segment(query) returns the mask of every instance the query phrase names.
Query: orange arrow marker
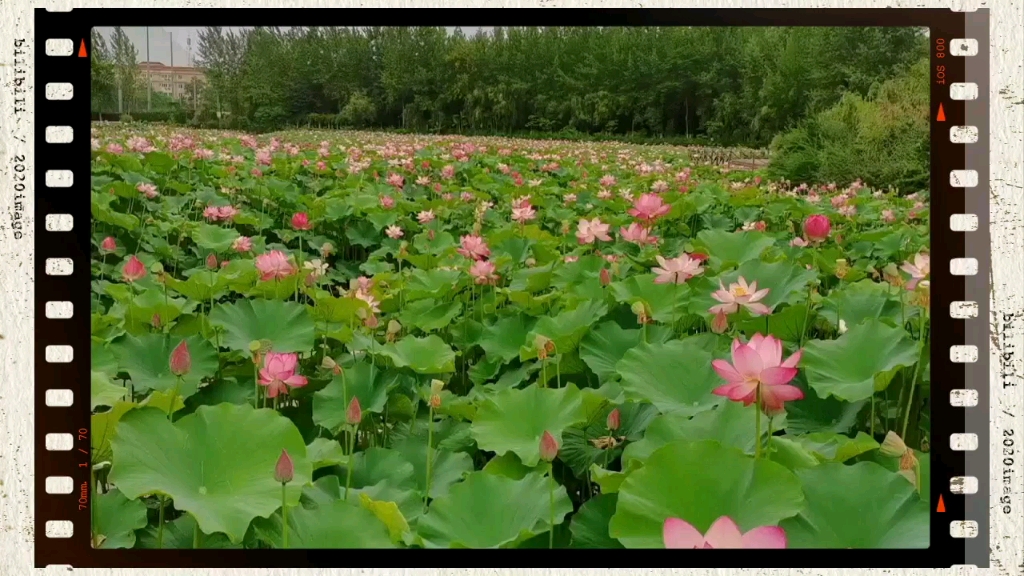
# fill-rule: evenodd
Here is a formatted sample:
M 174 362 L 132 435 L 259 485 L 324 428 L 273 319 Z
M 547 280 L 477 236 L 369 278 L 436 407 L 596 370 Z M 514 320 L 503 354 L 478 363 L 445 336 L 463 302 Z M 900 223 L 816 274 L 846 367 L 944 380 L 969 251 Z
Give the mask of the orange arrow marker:
M 940 103 L 939 106 L 936 120 L 939 121 L 945 121 L 946 119 L 942 103 Z
M 936 511 L 938 512 L 936 513 L 944 513 L 946 510 L 943 499 L 942 495 L 940 494 Z
M 89 56 L 88 55 L 85 43 L 83 38 L 78 53 L 78 57 L 84 58 Z

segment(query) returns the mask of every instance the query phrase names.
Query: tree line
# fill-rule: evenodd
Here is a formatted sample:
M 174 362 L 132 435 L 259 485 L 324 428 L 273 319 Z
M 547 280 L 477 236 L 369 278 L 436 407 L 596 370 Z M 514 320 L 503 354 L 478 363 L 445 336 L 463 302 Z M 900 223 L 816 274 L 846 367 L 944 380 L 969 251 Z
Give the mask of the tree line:
M 226 29 L 209 26 L 199 32 L 197 64 L 206 70 L 206 85 L 188 113 L 192 122 L 253 130 L 268 130 L 308 124 L 470 134 L 575 133 L 704 139 L 721 144 L 766 145 L 776 135 L 837 104 L 846 93 L 867 97 L 873 88 L 904 73 L 927 56 L 927 38 L 923 30 L 910 28 L 706 27 L 496 27 L 471 35 L 438 27 L 280 28 Z M 110 47 L 93 48 L 93 109 L 109 107 L 119 85 L 121 101 L 139 102 L 138 81 L 128 69 L 137 57 L 122 31 L 115 29 Z

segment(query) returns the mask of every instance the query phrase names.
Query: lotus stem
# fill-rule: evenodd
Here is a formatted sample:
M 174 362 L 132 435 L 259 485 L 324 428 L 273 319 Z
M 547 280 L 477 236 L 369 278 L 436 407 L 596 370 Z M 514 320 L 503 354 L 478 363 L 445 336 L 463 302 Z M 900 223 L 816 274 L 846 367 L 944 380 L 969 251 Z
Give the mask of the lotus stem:
M 769 416 L 768 421 L 767 433 L 766 444 L 765 449 L 766 457 L 770 458 L 771 450 L 771 446 L 773 434 L 773 417 Z
M 760 433 L 761 417 L 761 389 L 759 384 L 756 392 L 755 413 L 755 461 L 760 459 L 761 447 Z
M 426 473 L 425 484 L 426 488 L 424 494 L 424 508 L 426 511 L 429 497 L 432 472 L 432 446 L 433 424 L 433 406 L 428 406 L 428 439 L 426 451 Z
M 923 308 L 919 318 L 919 336 L 918 357 L 914 369 L 910 385 L 909 395 L 900 436 L 905 439 L 911 410 L 914 403 L 914 399 L 915 389 L 921 363 L 921 356 L 925 343 L 924 328 L 925 316 Z
M 195 549 L 200 549 L 201 547 L 200 543 L 201 531 L 198 523 L 198 519 L 196 519 L 196 524 L 194 528 L 192 548 Z
M 550 521 L 549 544 L 549 549 L 554 549 L 555 515 L 554 495 L 556 483 L 552 476 L 550 479 L 549 499 L 550 511 Z
M 282 518 L 283 522 L 282 535 L 282 548 L 288 549 L 289 533 L 288 515 L 286 497 L 286 483 L 282 482 L 281 486 L 282 502 Z
M 346 502 L 348 500 L 348 496 L 351 484 L 352 470 L 354 462 L 354 450 L 357 427 L 353 426 L 349 440 L 348 461 L 346 477 L 345 498 Z
M 162 549 L 163 539 L 164 525 L 165 511 L 166 497 L 161 494 L 158 518 L 157 549 Z
M 172 415 L 174 411 L 174 405 L 177 398 L 178 391 L 182 380 L 181 376 L 178 376 L 171 394 L 170 401 L 167 414 L 168 420 L 172 420 Z

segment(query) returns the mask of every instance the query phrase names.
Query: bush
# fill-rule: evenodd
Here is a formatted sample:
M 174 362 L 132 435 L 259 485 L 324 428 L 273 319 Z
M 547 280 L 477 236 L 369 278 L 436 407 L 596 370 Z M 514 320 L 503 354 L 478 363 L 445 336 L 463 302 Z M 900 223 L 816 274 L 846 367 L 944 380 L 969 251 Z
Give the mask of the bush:
M 373 102 L 366 94 L 359 92 L 351 96 L 339 115 L 342 123 L 346 126 L 350 126 L 356 128 L 362 128 L 371 124 L 376 116 L 376 108 Z
M 795 182 L 847 184 L 859 178 L 870 186 L 894 186 L 911 193 L 929 186 L 929 123 L 928 61 L 923 59 L 904 74 L 873 87 L 866 99 L 851 93 L 845 94 L 838 104 L 803 121 L 794 129 L 775 138 L 772 144 L 772 158 L 768 174 Z

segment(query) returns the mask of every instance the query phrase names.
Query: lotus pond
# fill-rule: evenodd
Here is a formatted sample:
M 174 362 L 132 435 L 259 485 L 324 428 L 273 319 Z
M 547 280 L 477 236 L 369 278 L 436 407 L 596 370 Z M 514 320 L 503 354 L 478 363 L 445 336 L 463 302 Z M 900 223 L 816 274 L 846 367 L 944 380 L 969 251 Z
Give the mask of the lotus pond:
M 822 185 L 767 181 L 759 172 L 693 164 L 688 149 L 566 142 L 304 131 L 262 135 L 97 124 L 92 134 L 92 542 L 99 548 L 491 548 L 904 548 L 929 545 L 928 192 L 873 188 L 857 182 Z

